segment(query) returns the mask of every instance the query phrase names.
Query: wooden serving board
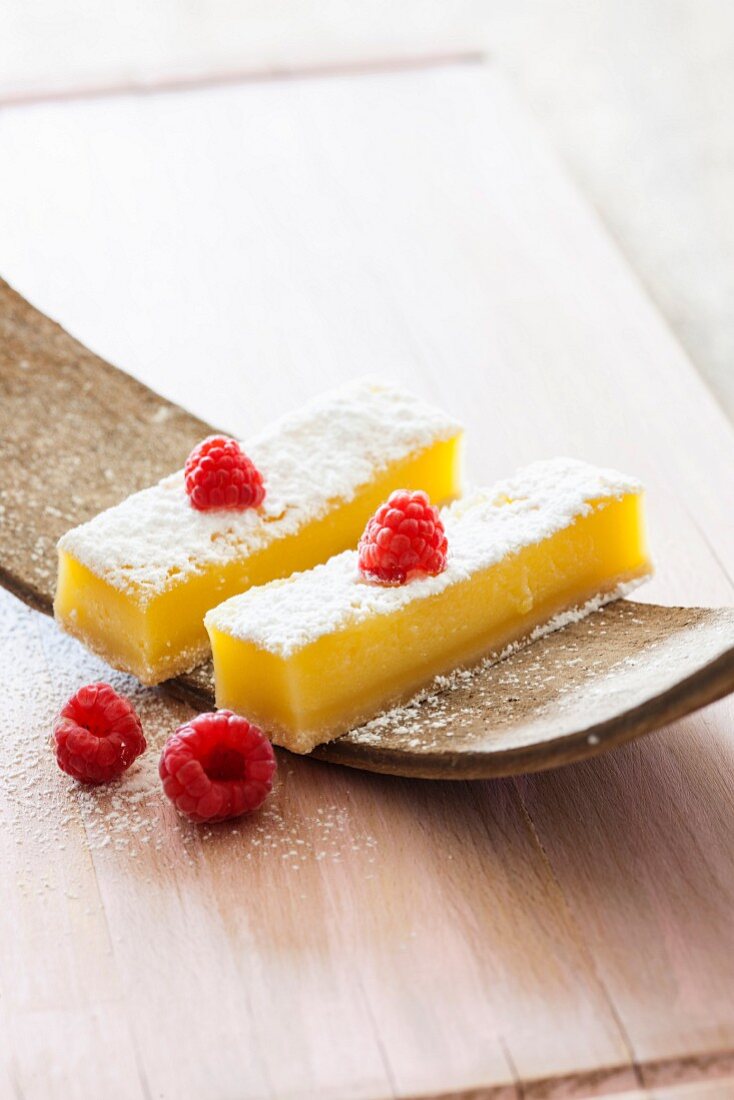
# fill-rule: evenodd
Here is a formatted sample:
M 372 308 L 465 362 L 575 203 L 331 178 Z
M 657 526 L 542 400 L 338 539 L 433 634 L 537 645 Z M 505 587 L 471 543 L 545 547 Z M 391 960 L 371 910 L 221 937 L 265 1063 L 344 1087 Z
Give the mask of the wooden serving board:
M 192 711 L 186 704 L 110 671 L 52 623 L 0 590 L 4 722 L 0 744 L 0 1094 L 31 1100 L 200 1100 L 412 1100 L 436 1096 L 517 1100 L 621 1094 L 635 1100 L 729 1097 L 734 1079 L 734 749 L 731 698 L 595 759 L 508 780 L 429 783 L 330 766 L 281 752 L 277 789 L 259 816 L 213 830 L 190 828 L 160 794 L 155 759 L 165 736 Z M 642 598 L 668 605 L 732 603 L 734 434 L 633 276 L 500 80 L 484 65 L 456 65 L 403 74 L 306 80 L 3 112 L 3 269 L 26 297 L 148 385 L 242 435 L 338 381 L 369 371 L 388 373 L 456 413 L 468 426 L 470 476 L 486 482 L 531 459 L 567 452 L 638 473 L 647 485 L 656 576 Z M 55 709 L 80 684 L 103 675 L 133 697 L 151 747 L 120 785 L 85 793 L 59 775 L 46 744 Z M 38 407 L 37 446 L 54 413 L 52 388 Z M 178 465 L 192 440 L 185 429 L 165 469 Z M 18 483 L 2 482 L 3 505 Z
M 536 771 L 596 754 L 656 728 L 734 691 L 734 611 L 670 608 L 621 601 L 582 622 L 572 624 L 493 666 L 476 668 L 449 687 L 433 691 L 316 751 L 318 758 L 363 769 L 430 778 L 482 778 Z M 0 528 L 0 581 L 31 606 L 49 613 L 52 609 L 57 540 L 64 531 L 181 465 L 192 444 L 215 430 L 95 356 L 0 281 L 0 477 L 7 520 Z M 167 686 L 201 709 L 214 706 L 212 662 Z

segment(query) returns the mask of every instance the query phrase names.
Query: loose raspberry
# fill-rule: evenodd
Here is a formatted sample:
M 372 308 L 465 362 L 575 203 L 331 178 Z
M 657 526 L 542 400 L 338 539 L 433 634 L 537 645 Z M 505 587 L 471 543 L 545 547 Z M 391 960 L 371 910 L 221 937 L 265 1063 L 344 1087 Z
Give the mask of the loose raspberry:
M 446 565 L 447 541 L 443 525 L 435 506 L 431 505 L 427 494 L 421 491 L 396 490 L 369 521 L 359 544 L 359 568 L 367 578 L 388 585 L 404 584 L 411 574 L 435 575 L 443 571 Z
M 193 507 L 202 511 L 219 509 L 242 510 L 251 507 L 259 507 L 266 495 L 262 476 L 234 439 L 222 436 L 211 436 L 200 443 L 190 453 L 185 466 L 185 483 L 188 496 Z
M 274 751 L 269 741 L 258 727 L 227 709 L 203 714 L 180 726 L 168 739 L 162 753 L 159 770 L 165 792 L 180 812 L 196 823 L 220 821 L 239 816 L 257 809 L 270 793 L 276 768 Z
M 63 771 L 80 781 L 95 784 L 107 782 L 121 775 L 147 747 L 140 720 L 131 704 L 106 683 L 94 683 L 81 688 L 64 705 L 55 722 L 53 734 L 57 762 Z

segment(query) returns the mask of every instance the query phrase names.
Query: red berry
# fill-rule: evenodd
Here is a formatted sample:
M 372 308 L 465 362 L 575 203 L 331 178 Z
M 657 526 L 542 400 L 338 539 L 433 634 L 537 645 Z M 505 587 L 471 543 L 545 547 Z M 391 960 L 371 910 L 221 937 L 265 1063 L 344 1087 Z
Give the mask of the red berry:
M 107 782 L 121 775 L 147 747 L 140 720 L 131 704 L 106 683 L 94 683 L 81 688 L 65 704 L 55 721 L 53 735 L 57 761 L 62 771 L 83 782 L 97 784 Z
M 180 812 L 195 822 L 220 821 L 239 816 L 257 809 L 270 793 L 276 768 L 275 755 L 271 744 L 259 728 L 242 717 L 226 710 L 202 714 L 181 726 L 168 738 L 162 753 L 159 770 L 165 792 Z
M 385 584 L 404 584 L 411 574 L 435 575 L 443 571 L 446 565 L 447 541 L 443 525 L 435 506 L 431 505 L 427 494 L 421 491 L 396 490 L 369 521 L 359 544 L 359 568 L 367 578 Z
M 222 436 L 211 436 L 197 445 L 190 453 L 185 466 L 185 483 L 188 496 L 193 507 L 202 511 L 220 509 L 241 510 L 251 507 L 259 507 L 266 496 L 262 476 L 234 439 Z

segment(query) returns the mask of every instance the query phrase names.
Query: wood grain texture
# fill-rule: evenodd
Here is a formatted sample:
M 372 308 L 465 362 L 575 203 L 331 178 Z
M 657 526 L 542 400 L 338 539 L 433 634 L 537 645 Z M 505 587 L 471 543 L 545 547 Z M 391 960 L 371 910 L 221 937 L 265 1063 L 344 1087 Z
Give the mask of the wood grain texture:
M 398 10 L 389 0 L 374 0 L 348 10 L 337 0 L 319 0 L 318 5 L 291 0 L 270 0 L 264 5 L 253 0 L 163 0 L 153 8 L 130 0 L 104 12 L 89 0 L 70 0 L 61 11 L 42 1 L 32 12 L 22 2 L 7 0 L 4 33 L 0 42 L 0 102 L 21 103 L 40 97 L 110 93 L 120 88 L 144 90 L 210 80 L 213 74 L 224 81 L 234 74 L 266 77 L 332 66 L 360 66 L 448 55 L 477 48 L 477 0 L 456 0 L 427 7 L 418 0 L 403 0 Z
M 705 1082 L 699 1080 L 694 1083 L 682 1084 L 659 1088 L 649 1089 L 636 1089 L 630 1092 L 626 1091 L 618 1094 L 615 1100 L 730 1100 L 734 1092 L 734 1077 L 722 1077 L 722 1079 Z
M 60 698 L 79 683 L 109 672 L 53 626 L 2 594 L 4 667 L 17 666 L 0 771 L 3 847 L 15 853 L 12 908 L 35 932 L 14 951 L 9 930 L 0 958 L 0 1020 L 17 1019 L 2 1071 L 18 1095 L 62 1095 L 66 1079 L 93 1096 L 94 1066 L 119 1065 L 108 1095 L 252 1097 L 588 1096 L 722 1078 L 734 1041 L 732 990 L 732 709 L 729 701 L 603 758 L 525 779 L 436 785 L 368 774 L 284 756 L 274 803 L 255 820 L 211 832 L 188 829 L 158 797 L 155 750 L 184 709 L 113 675 L 142 710 L 152 749 L 120 788 L 84 798 L 53 775 L 38 780 L 48 726 Z M 500 82 L 478 66 L 271 86 L 29 110 L 3 118 L 4 177 L 0 221 L 8 277 L 43 309 L 155 388 L 240 434 L 333 383 L 368 370 L 387 372 L 452 409 L 468 425 L 472 474 L 490 479 L 532 457 L 568 452 L 638 472 L 648 484 L 657 572 L 649 598 L 671 603 L 725 604 L 732 600 L 733 531 L 722 503 L 734 497 L 734 446 L 731 430 L 639 287 Z M 82 958 L 88 921 L 108 930 L 110 955 L 90 973 Z M 99 1033 L 121 1039 L 116 1049 L 93 1042 Z
M 411 701 L 313 751 L 316 759 L 387 774 L 434 779 L 476 779 L 535 772 L 593 757 L 696 711 L 734 692 L 734 609 L 672 608 L 624 600 L 606 607 L 589 618 L 567 626 L 489 666 L 479 665 L 433 689 L 418 693 Z M 166 683 L 166 689 L 200 709 L 214 705 L 213 667 L 209 661 L 191 673 Z
M 680 717 L 734 691 L 734 612 L 681 609 L 621 603 L 584 622 L 573 624 L 493 667 L 477 667 L 471 675 L 317 750 L 319 759 L 385 773 L 430 778 L 484 778 L 539 770 L 591 756 Z M 55 584 L 56 541 L 63 532 L 182 463 L 192 443 L 215 430 L 99 359 L 0 281 L 0 508 L 9 520 L 0 526 L 0 581 L 32 607 L 50 612 Z M 170 684 L 168 688 L 203 710 L 214 705 L 212 662 Z M 38 424 L 49 407 L 54 413 L 39 441 Z
M 46 613 L 51 613 L 56 573 L 56 542 L 65 531 L 118 501 L 130 492 L 146 487 L 184 463 L 188 449 L 213 429 L 100 359 L 26 302 L 0 278 L 0 582 L 29 604 Z
M 734 133 L 726 109 L 734 98 L 734 9 L 728 0 L 616 0 L 445 0 L 439 5 L 403 0 L 399 6 L 380 0 L 348 9 L 334 0 L 268 0 L 163 0 L 153 9 L 130 0 L 115 6 L 115 17 L 89 0 L 67 0 L 60 12 L 52 0 L 7 0 L 0 49 L 0 102 L 21 103 L 41 97 L 95 94 L 116 89 L 143 93 L 166 87 L 342 66 L 433 58 L 463 52 L 488 54 L 507 74 L 587 193 L 730 418 L 734 419 L 734 322 L 730 305 L 734 290 Z
M 734 99 L 734 9 L 728 0 L 605 0 L 494 0 L 483 7 L 481 40 L 530 108 L 588 196 L 729 416 L 734 421 L 734 321 L 729 304 L 734 296 L 734 137 L 730 105 Z
M 734 691 L 734 610 L 668 608 L 621 601 L 580 622 L 566 627 L 487 668 L 480 666 L 446 687 L 432 691 L 315 751 L 319 759 L 392 774 L 432 778 L 485 778 L 535 772 L 593 757 L 674 721 Z

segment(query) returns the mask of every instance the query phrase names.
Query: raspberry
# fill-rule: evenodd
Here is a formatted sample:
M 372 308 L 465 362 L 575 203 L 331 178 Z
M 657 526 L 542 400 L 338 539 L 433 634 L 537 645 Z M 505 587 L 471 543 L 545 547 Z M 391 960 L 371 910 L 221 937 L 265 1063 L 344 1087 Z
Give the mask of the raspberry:
M 53 733 L 55 751 L 58 764 L 63 771 L 80 781 L 95 784 L 107 782 L 121 775 L 147 747 L 140 720 L 131 704 L 106 683 L 94 683 L 81 688 L 66 702 L 55 721 Z
M 214 822 L 236 817 L 257 809 L 270 793 L 276 768 L 274 751 L 269 741 L 258 727 L 228 710 L 202 714 L 179 727 L 167 740 L 160 759 L 159 772 L 165 793 L 178 810 L 194 822 Z
M 367 578 L 388 585 L 404 584 L 412 573 L 439 574 L 446 566 L 447 544 L 444 528 L 436 507 L 432 506 L 426 493 L 421 491 L 396 490 L 369 521 L 359 544 L 359 568 Z
M 251 507 L 259 507 L 266 495 L 262 476 L 234 439 L 222 436 L 212 436 L 199 443 L 189 454 L 185 467 L 185 485 L 192 507 L 202 511 L 220 509 L 241 510 Z

